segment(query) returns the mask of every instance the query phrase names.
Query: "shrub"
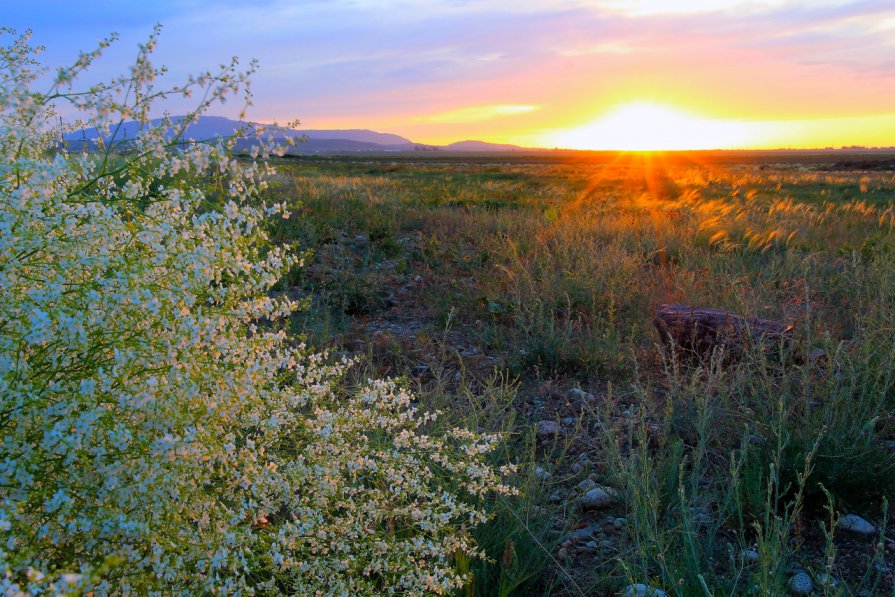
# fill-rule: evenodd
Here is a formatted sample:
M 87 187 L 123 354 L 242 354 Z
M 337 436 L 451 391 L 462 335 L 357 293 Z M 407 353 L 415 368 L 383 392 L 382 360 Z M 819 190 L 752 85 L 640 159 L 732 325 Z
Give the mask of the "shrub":
M 339 380 L 349 362 L 336 363 L 294 344 L 273 324 L 296 308 L 290 299 L 269 297 L 268 289 L 300 259 L 267 241 L 266 218 L 284 210 L 257 200 L 269 173 L 270 140 L 259 139 L 251 158 L 233 158 L 234 138 L 198 144 L 182 140 L 185 127 L 213 103 L 248 93 L 249 75 L 234 62 L 164 92 L 154 87 L 161 73 L 150 61 L 158 30 L 142 48 L 129 75 L 79 91 L 72 84 L 110 42 L 56 73 L 48 94 L 32 91 L 42 71 L 28 36 L 4 29 L 9 44 L 0 47 L 0 269 L 0 564 L 3 593 L 79 592 L 139 594 L 147 592 L 444 593 L 465 582 L 453 569 L 454 555 L 478 555 L 467 528 L 484 521 L 483 495 L 511 491 L 484 459 L 499 439 L 456 428 L 430 433 L 436 415 L 413 408 L 410 395 L 391 381 L 373 381 L 353 391 Z M 169 94 L 203 98 L 186 118 L 150 121 L 151 107 Z M 95 126 L 102 136 L 95 151 L 59 144 L 61 134 Z M 54 103 L 70 102 L 85 120 L 65 129 L 55 123 Z M 137 120 L 142 132 L 125 144 L 111 139 L 111 132 L 124 120 Z

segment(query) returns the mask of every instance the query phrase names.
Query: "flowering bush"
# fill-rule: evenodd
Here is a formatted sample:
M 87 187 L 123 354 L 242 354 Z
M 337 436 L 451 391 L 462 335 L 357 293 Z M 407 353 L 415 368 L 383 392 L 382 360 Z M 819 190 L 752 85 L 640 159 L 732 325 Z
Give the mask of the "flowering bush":
M 286 211 L 280 206 L 262 207 L 258 195 L 271 171 L 265 160 L 273 146 L 261 137 L 251 158 L 232 158 L 233 139 L 198 144 L 182 140 L 185 127 L 214 102 L 248 94 L 248 75 L 234 63 L 162 92 L 154 88 L 162 72 L 149 62 L 157 32 L 142 49 L 129 75 L 77 92 L 73 83 L 111 40 L 56 74 L 47 94 L 32 90 L 42 72 L 28 37 L 5 29 L 8 44 L 0 48 L 0 423 L 2 434 L 0 464 L 0 585 L 5 594 L 79 592 L 138 594 L 149 592 L 278 593 L 444 593 L 464 583 L 452 566 L 455 554 L 478 554 L 466 529 L 484 521 L 483 494 L 511 491 L 485 460 L 498 438 L 436 427 L 434 414 L 417 411 L 408 394 L 392 382 L 372 381 L 362 390 L 349 390 L 339 381 L 349 362 L 334 363 L 293 344 L 274 323 L 296 307 L 287 297 L 272 298 L 267 291 L 300 258 L 267 242 L 264 219 Z M 148 118 L 154 102 L 171 94 L 200 96 L 197 109 L 182 120 Z M 60 135 L 88 126 L 101 132 L 96 148 L 66 147 Z M 53 105 L 69 101 L 85 119 L 65 129 L 55 122 Z M 124 120 L 137 120 L 142 132 L 125 144 L 110 140 L 115 127 Z

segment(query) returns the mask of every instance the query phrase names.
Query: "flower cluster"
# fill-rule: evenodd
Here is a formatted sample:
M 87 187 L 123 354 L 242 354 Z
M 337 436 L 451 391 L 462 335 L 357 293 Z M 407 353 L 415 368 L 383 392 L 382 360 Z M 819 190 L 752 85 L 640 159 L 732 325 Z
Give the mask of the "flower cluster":
M 80 92 L 72 87 L 108 42 L 57 73 L 47 93 L 32 91 L 41 72 L 28 36 L 2 31 L 12 42 L 0 47 L 0 456 L 0 588 L 4 594 L 68 593 L 139 594 L 150 592 L 347 594 L 448 592 L 465 582 L 451 566 L 456 553 L 477 554 L 467 529 L 484 521 L 483 495 L 511 491 L 485 459 L 499 439 L 458 429 L 436 432 L 435 415 L 418 411 L 407 393 L 392 382 L 372 381 L 360 391 L 340 383 L 349 361 L 336 363 L 292 343 L 275 323 L 297 307 L 288 297 L 271 298 L 269 288 L 301 258 L 267 241 L 265 220 L 286 210 L 258 199 L 271 170 L 265 158 L 277 150 L 261 130 L 251 157 L 233 158 L 234 138 L 208 143 L 185 142 L 183 132 L 211 104 L 241 93 L 248 105 L 248 75 L 234 62 L 165 92 L 153 87 L 161 73 L 149 60 L 157 35 L 144 45 L 130 74 Z M 182 119 L 149 120 L 151 105 L 171 94 L 202 97 L 196 110 Z M 91 126 L 101 134 L 94 147 L 60 144 L 62 134 Z M 85 119 L 67 128 L 55 123 L 54 104 L 70 101 Z M 111 134 L 124 119 L 140 123 L 141 135 L 122 144 Z

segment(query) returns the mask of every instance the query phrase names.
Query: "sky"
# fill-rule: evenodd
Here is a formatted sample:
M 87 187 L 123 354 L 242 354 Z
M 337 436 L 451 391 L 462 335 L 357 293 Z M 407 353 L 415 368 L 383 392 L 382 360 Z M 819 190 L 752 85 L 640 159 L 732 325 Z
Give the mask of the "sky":
M 125 70 L 156 22 L 164 26 L 155 60 L 168 66 L 173 80 L 223 62 L 233 56 L 260 61 L 249 118 L 263 122 L 300 120 L 307 129 L 364 128 L 400 134 L 417 142 L 439 144 L 468 139 L 544 147 L 552 146 L 602 149 L 752 147 L 895 146 L 895 2 L 891 0 L 830 1 L 748 0 L 349 0 L 122 0 L 114 1 L 0 0 L 0 25 L 33 30 L 35 42 L 46 46 L 45 63 L 63 66 L 113 31 L 121 37 L 96 67 L 94 76 L 110 76 Z M 236 106 L 215 110 L 220 115 L 236 115 Z

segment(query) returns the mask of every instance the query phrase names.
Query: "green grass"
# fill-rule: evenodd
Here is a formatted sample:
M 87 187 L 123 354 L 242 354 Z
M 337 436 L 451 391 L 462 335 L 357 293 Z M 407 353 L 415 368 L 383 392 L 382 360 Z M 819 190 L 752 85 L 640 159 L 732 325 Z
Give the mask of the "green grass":
M 794 565 L 838 576 L 841 594 L 892 590 L 892 581 L 873 566 L 879 550 L 872 539 L 863 543 L 833 530 L 836 513 L 856 512 L 877 522 L 887 520 L 885 501 L 893 496 L 894 458 L 883 442 L 895 438 L 895 178 L 891 172 L 831 172 L 818 156 L 705 156 L 494 157 L 308 158 L 284 160 L 270 194 L 291 207 L 292 218 L 273 224 L 273 241 L 293 243 L 310 252 L 309 265 L 286 278 L 277 290 L 311 299 L 292 325 L 315 345 L 365 355 L 368 374 L 406 376 L 423 404 L 441 409 L 454 424 L 507 433 L 501 461 L 518 464 L 519 498 L 492 503 L 493 521 L 474 532 L 490 561 L 456 563 L 475 577 L 466 594 L 604 594 L 638 581 L 673 594 L 782 594 Z M 734 364 L 720 358 L 700 367 L 680 364 L 657 350 L 652 315 L 658 305 L 671 302 L 713 307 L 794 324 L 798 342 L 782 360 L 756 349 Z M 606 514 L 577 511 L 572 487 L 582 479 L 570 467 L 580 455 L 589 455 L 598 481 L 617 487 L 622 499 Z M 567 528 L 599 522 L 602 516 L 625 516 L 624 530 L 608 531 L 597 555 L 575 553 L 559 562 L 557 542 Z M 558 446 L 538 443 L 531 432 L 537 420 L 575 418 Z M 565 392 L 579 386 L 598 395 L 594 404 L 574 404 Z M 549 481 L 532 474 L 536 465 L 553 472 Z M 820 361 L 807 358 L 813 347 L 827 352 Z M 755 562 L 742 559 L 746 548 L 759 552 Z M 558 504 L 546 499 L 558 490 L 565 496 Z

